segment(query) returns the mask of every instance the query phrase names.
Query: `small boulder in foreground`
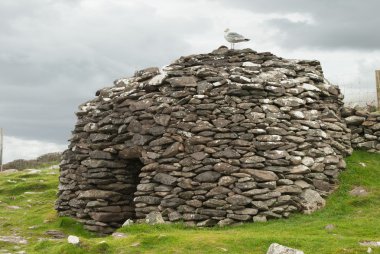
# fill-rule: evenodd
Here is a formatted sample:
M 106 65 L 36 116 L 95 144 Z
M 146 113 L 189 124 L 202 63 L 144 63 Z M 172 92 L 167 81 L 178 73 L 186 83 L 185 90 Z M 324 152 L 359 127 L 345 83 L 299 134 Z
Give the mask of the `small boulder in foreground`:
M 67 242 L 74 245 L 78 245 L 80 242 L 80 241 L 79 237 L 71 235 L 69 235 L 67 239 L 69 241 Z
M 300 250 L 290 248 L 276 243 L 272 243 L 269 247 L 269 248 L 266 254 L 304 254 L 304 252 Z

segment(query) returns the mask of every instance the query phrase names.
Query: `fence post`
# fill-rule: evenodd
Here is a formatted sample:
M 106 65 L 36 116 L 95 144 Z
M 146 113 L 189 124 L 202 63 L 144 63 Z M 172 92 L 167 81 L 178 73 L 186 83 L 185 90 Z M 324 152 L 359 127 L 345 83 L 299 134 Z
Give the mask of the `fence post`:
M 380 110 L 380 70 L 376 70 L 376 82 L 377 98 L 377 110 Z
M 0 172 L 4 171 L 3 170 L 3 130 L 4 129 L 0 128 Z

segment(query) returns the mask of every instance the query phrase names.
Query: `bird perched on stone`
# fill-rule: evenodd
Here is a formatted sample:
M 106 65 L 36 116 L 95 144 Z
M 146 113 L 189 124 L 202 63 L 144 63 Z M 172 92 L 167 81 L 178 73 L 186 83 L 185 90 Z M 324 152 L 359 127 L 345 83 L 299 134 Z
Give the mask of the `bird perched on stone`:
M 251 40 L 239 34 L 234 32 L 230 32 L 229 28 L 228 28 L 223 32 L 225 32 L 224 37 L 227 41 L 231 43 L 231 49 L 234 49 L 234 44 L 237 43 Z

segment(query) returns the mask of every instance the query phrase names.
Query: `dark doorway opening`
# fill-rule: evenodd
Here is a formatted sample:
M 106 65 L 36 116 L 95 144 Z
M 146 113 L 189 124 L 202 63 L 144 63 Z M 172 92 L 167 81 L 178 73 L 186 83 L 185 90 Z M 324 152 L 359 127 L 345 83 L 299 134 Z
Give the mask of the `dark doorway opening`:
M 126 164 L 126 169 L 125 182 L 127 186 L 125 193 L 125 197 L 126 205 L 125 207 L 126 217 L 125 219 L 136 219 L 135 204 L 133 200 L 135 197 L 134 195 L 137 189 L 137 186 L 140 182 L 139 173 L 140 175 L 141 169 L 144 165 L 140 160 L 139 158 L 133 158 L 135 159 L 130 159 L 126 160 L 127 166 Z

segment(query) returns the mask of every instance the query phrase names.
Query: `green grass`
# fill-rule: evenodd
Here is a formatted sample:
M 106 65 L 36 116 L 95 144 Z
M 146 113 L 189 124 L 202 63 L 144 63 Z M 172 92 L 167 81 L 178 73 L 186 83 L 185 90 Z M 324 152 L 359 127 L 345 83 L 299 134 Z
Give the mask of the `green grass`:
M 366 253 L 367 247 L 360 246 L 357 242 L 367 240 L 380 241 L 380 155 L 368 153 L 363 151 L 355 151 L 353 155 L 347 159 L 348 169 L 340 175 L 340 186 L 333 195 L 329 197 L 325 208 L 311 215 L 297 214 L 286 220 L 275 220 L 264 223 L 248 223 L 243 225 L 223 228 L 189 228 L 181 224 L 149 226 L 145 225 L 137 225 L 117 230 L 129 236 L 120 240 L 112 237 L 98 237 L 84 230 L 80 224 L 69 218 L 58 218 L 53 208 L 56 195 L 58 170 L 44 170 L 39 174 L 28 174 L 24 172 L 0 176 L 0 232 L 0 236 L 16 234 L 28 239 L 29 245 L 20 245 L 21 249 L 14 249 L 14 245 L 0 242 L 0 250 L 16 251 L 24 250 L 28 253 L 65 253 L 69 254 L 82 253 L 255 253 L 259 254 L 265 253 L 269 245 L 274 242 L 300 249 L 307 253 L 329 254 L 340 253 Z M 50 229 L 61 230 L 67 234 L 78 235 L 81 239 L 81 246 L 69 245 L 65 240 L 50 240 L 44 232 Z M 352 197 L 347 194 L 354 186 L 363 186 L 371 193 L 365 197 Z M 327 224 L 332 224 L 336 227 L 330 232 L 324 229 Z M 11 205 L 23 208 L 16 210 L 6 208 Z M 380 253 L 380 248 L 373 248 L 373 253 Z M 359 163 L 366 163 L 365 168 Z M 24 192 L 36 192 L 29 194 Z

